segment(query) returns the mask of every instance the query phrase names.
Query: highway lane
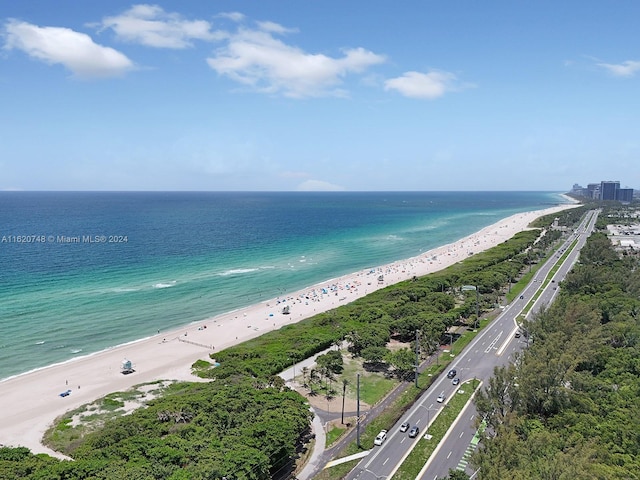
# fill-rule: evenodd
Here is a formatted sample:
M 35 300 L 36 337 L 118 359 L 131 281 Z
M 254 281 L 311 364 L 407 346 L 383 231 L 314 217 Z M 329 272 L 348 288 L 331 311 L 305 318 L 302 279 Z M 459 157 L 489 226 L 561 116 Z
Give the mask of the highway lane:
M 474 378 L 487 382 L 496 366 L 505 364 L 512 360 L 513 354 L 525 345 L 524 337 L 515 340 L 514 335 L 518 328 L 516 320 L 536 291 L 544 284 L 544 280 L 551 270 L 560 259 L 561 255 L 554 255 L 536 273 L 535 277 L 523 291 L 522 296 L 507 306 L 501 314 L 475 338 L 461 354 L 449 366 L 457 370 L 459 378 L 463 381 Z M 428 426 L 446 405 L 446 400 L 442 403 L 435 401 L 441 393 L 447 399 L 454 395 L 458 387 L 453 385 L 451 380 L 443 374 L 418 400 L 388 433 L 387 438 L 383 445 L 374 448 L 349 474 L 346 478 L 350 479 L 367 480 L 390 478 L 417 442 L 425 433 Z M 430 479 L 440 476 L 445 476 L 450 468 L 456 468 L 464 456 L 475 430 L 474 424 L 475 408 L 471 405 L 463 411 L 451 430 L 432 457 L 421 478 Z M 563 277 L 576 260 L 579 248 L 584 244 L 586 237 L 593 227 L 594 219 L 587 225 L 587 215 L 578 230 L 580 239 L 574 250 L 567 258 L 554 277 L 557 281 L 546 286 L 551 292 L 548 297 L 540 295 L 533 308 L 540 308 L 551 300 L 554 294 L 553 286 Z M 399 427 L 405 421 L 420 428 L 420 434 L 414 439 L 408 438 L 408 432 L 400 432 Z M 563 251 L 577 238 L 572 234 L 559 250 Z

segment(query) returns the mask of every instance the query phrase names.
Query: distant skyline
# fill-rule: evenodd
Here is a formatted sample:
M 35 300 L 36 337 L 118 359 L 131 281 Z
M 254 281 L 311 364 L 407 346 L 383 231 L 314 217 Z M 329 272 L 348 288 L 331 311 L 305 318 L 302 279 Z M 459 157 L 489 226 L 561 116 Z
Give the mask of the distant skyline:
M 273 191 L 314 190 L 380 191 L 387 190 L 492 190 L 569 191 L 573 184 L 619 178 L 622 187 L 640 188 L 640 46 L 638 32 L 640 1 L 621 1 L 455 2 L 405 1 L 401 2 L 256 0 L 244 2 L 183 0 L 148 3 L 74 0 L 0 1 L 0 190 L 192 190 Z

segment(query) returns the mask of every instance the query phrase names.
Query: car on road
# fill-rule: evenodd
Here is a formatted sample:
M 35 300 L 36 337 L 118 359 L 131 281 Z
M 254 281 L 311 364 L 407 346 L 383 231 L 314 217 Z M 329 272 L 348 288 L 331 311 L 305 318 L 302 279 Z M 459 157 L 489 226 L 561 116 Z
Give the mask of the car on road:
M 454 369 L 451 369 L 447 374 L 447 378 L 451 379 L 455 377 L 456 377 L 457 373 L 458 372 Z
M 519 331 L 517 331 L 514 336 L 516 337 L 514 338 L 520 338 L 521 336 L 521 332 Z
M 409 437 L 411 438 L 415 438 L 418 434 L 419 433 L 419 429 L 417 426 L 413 426 L 410 431 L 409 433 Z
M 524 296 L 522 295 L 521 294 L 520 299 L 524 299 Z
M 436 400 L 439 403 L 443 403 L 445 399 L 445 397 L 444 393 L 443 393 L 439 395 Z
M 457 377 L 453 379 L 452 382 L 453 385 L 458 385 L 460 383 L 460 379 Z
M 409 422 L 405 422 L 401 424 L 400 429 L 401 432 L 405 432 L 409 429 L 410 425 Z
M 374 441 L 374 445 L 378 446 L 382 445 L 385 440 L 386 440 L 387 434 L 387 430 L 381 430 L 379 434 L 376 437 Z

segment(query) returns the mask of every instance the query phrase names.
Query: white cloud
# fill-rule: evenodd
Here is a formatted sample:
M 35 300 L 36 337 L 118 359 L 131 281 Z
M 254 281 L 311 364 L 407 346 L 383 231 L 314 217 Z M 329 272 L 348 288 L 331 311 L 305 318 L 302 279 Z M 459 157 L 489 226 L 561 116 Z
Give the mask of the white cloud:
M 216 16 L 216 17 L 225 18 L 229 19 L 235 22 L 240 22 L 244 20 L 245 19 L 245 15 L 241 13 L 237 12 L 224 12 L 217 15 Z
M 621 64 L 616 64 L 598 63 L 597 65 L 602 68 L 606 70 L 611 74 L 618 77 L 630 77 L 634 76 L 636 72 L 640 71 L 640 61 L 626 61 Z
M 296 29 L 289 29 L 285 27 L 274 22 L 268 21 L 260 21 L 262 22 L 257 22 L 259 29 L 263 31 L 272 33 L 281 34 L 292 33 L 296 33 L 299 31 Z
M 211 24 L 203 20 L 186 20 L 179 14 L 165 12 L 162 7 L 155 5 L 140 4 L 132 7 L 121 15 L 104 18 L 101 24 L 103 29 L 111 28 L 119 39 L 152 47 L 161 48 L 182 49 L 192 46 L 191 40 L 201 40 L 210 41 L 216 39 L 216 34 L 211 31 Z
M 427 74 L 413 71 L 409 71 L 399 77 L 387 80 L 385 83 L 385 90 L 395 90 L 403 96 L 414 98 L 429 99 L 434 99 L 442 96 L 448 91 L 455 90 L 454 83 L 457 77 L 453 74 L 448 72 L 433 71 Z
M 134 63 L 123 54 L 112 48 L 97 44 L 87 35 L 67 28 L 55 27 L 41 27 L 31 24 L 14 20 L 10 20 L 6 25 L 6 38 L 5 49 L 15 49 L 23 51 L 32 57 L 49 64 L 60 64 L 66 67 L 75 75 L 82 78 L 119 76 L 134 68 Z
M 317 180 L 308 180 L 298 185 L 295 191 L 345 191 L 345 188 L 328 182 Z
M 374 65 L 384 62 L 385 57 L 360 48 L 343 50 L 343 57 L 333 58 L 323 54 L 311 54 L 274 38 L 273 34 L 281 34 L 293 31 L 272 22 L 262 22 L 256 30 L 242 28 L 228 37 L 226 45 L 216 51 L 214 56 L 207 59 L 208 65 L 218 73 L 261 92 L 285 95 L 294 98 L 344 95 L 343 91 L 337 88 L 348 74 L 359 73 Z

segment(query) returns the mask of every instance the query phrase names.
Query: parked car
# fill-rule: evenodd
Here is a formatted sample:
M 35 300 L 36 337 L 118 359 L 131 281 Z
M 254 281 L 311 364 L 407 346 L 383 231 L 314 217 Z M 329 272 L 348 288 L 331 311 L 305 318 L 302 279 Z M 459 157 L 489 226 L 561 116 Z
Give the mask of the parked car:
M 445 397 L 444 393 L 443 393 L 438 396 L 436 401 L 439 403 L 443 403 L 445 399 Z
M 387 434 L 387 430 L 381 430 L 379 434 L 376 437 L 374 441 L 374 445 L 379 446 L 383 444 L 383 443 L 386 439 Z
M 409 437 L 411 438 L 415 438 L 418 434 L 419 433 L 419 429 L 417 426 L 413 426 L 410 431 L 409 433 Z
M 447 378 L 451 379 L 455 377 L 457 375 L 457 371 L 455 369 L 451 369 L 447 374 Z
M 458 385 L 460 383 L 460 379 L 457 377 L 453 379 L 452 382 L 453 385 Z
M 400 427 L 400 431 L 402 432 L 406 432 L 409 428 L 410 426 L 409 422 L 404 422 Z
M 521 336 L 521 332 L 519 331 L 518 330 L 515 334 L 515 338 L 520 338 Z

